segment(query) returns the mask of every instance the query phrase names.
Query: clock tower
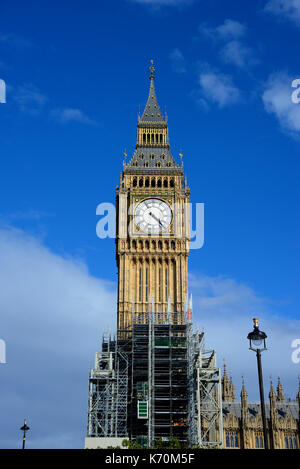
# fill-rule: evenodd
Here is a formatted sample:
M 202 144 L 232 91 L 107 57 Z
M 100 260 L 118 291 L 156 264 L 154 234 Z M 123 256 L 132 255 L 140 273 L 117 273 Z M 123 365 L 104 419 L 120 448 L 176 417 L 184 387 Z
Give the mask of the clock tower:
M 103 335 L 101 352 L 96 353 L 95 366 L 90 372 L 89 385 L 88 421 L 86 447 L 103 447 L 121 445 L 124 437 L 144 448 L 152 448 L 157 438 L 165 445 L 174 438 L 184 445 L 207 447 L 222 447 L 223 443 L 220 372 L 216 365 L 215 351 L 204 351 L 204 332 L 193 331 L 192 304 L 188 300 L 188 261 L 190 242 L 190 191 L 186 184 L 181 152 L 179 164 L 173 157 L 170 150 L 167 116 L 162 114 L 156 97 L 154 67 L 151 60 L 150 71 L 150 90 L 144 111 L 138 118 L 135 150 L 128 162 L 125 157 L 116 196 L 116 256 L 118 271 L 117 335 L 112 337 L 110 333 Z M 220 427 L 217 433 L 216 421 Z
M 176 162 L 170 151 L 167 116 L 162 114 L 156 96 L 154 81 L 154 66 L 151 60 L 150 73 L 150 88 L 147 102 L 143 114 L 138 116 L 137 133 L 135 150 L 129 162 L 126 161 L 126 152 L 124 152 L 124 162 L 116 197 L 117 212 L 116 235 L 116 255 L 118 270 L 118 331 L 131 329 L 132 310 L 142 319 L 151 308 L 156 314 L 156 321 L 167 319 L 168 310 L 184 314 L 185 302 L 187 301 L 188 287 L 189 224 L 189 189 L 184 178 L 183 165 Z

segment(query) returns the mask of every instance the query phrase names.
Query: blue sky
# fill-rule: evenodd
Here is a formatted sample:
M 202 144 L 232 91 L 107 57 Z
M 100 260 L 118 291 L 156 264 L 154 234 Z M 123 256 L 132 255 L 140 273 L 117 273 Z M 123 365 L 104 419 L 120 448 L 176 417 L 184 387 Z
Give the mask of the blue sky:
M 6 424 L 1 426 L 0 447 L 15 447 L 18 443 L 18 428 L 26 415 L 32 422 L 31 447 L 81 447 L 85 430 L 88 367 L 99 344 L 99 336 L 108 325 L 115 326 L 115 297 L 117 273 L 113 240 L 99 240 L 96 236 L 96 206 L 102 202 L 114 202 L 125 147 L 129 156 L 134 150 L 138 107 L 145 105 L 149 87 L 148 68 L 150 59 L 154 59 L 156 70 L 156 88 L 160 106 L 168 111 L 171 149 L 175 158 L 181 150 L 193 201 L 205 203 L 205 243 L 202 249 L 190 252 L 190 286 L 193 293 L 195 321 L 206 329 L 208 345 L 217 349 L 220 364 L 225 356 L 239 392 L 241 377 L 244 373 L 251 400 L 258 398 L 254 357 L 250 358 L 245 337 L 250 329 L 253 314 L 258 315 L 270 339 L 270 351 L 265 354 L 266 378 L 280 374 L 288 396 L 295 397 L 300 366 L 291 363 L 290 341 L 300 336 L 299 317 L 299 185 L 300 105 L 291 102 L 291 81 L 299 77 L 300 0 L 262 0 L 240 3 L 228 0 L 167 0 L 65 1 L 26 2 L 11 0 L 0 5 L 0 76 L 7 84 L 7 103 L 0 105 L 0 154 L 1 160 L 0 209 L 0 275 L 3 294 L 0 303 L 2 330 L 0 336 L 7 344 L 7 363 L 0 366 L 4 386 L 0 403 Z M 67 389 L 74 388 L 72 405 L 68 404 Z M 50 430 L 45 423 L 45 416 L 54 420 Z M 47 376 L 51 376 L 51 386 L 47 385 Z

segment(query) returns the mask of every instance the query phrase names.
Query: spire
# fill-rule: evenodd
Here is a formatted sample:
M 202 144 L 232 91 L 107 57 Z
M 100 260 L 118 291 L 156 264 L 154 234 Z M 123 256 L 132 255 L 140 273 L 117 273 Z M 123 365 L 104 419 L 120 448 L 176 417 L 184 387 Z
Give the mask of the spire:
M 298 400 L 299 406 L 299 413 L 300 411 L 300 378 L 299 376 L 299 381 L 298 392 L 296 398 L 297 402 Z
M 225 401 L 231 401 L 231 395 L 230 384 L 229 379 L 226 372 L 226 368 L 225 359 L 224 361 L 224 371 L 222 381 L 222 400 Z
M 229 385 L 230 389 L 231 399 L 232 401 L 236 401 L 235 390 L 235 388 L 233 382 L 232 375 L 230 375 L 230 381 Z
M 246 403 L 248 398 L 248 396 L 245 385 L 244 377 L 242 377 L 242 384 L 241 395 L 240 393 L 242 403 Z
M 183 175 L 183 170 L 181 166 L 177 164 L 170 151 L 170 146 L 169 142 L 167 118 L 163 116 L 158 103 L 156 95 L 154 82 L 155 74 L 155 68 L 151 59 L 151 64 L 149 68 L 150 72 L 150 90 L 145 108 L 141 117 L 139 112 L 135 150 L 129 162 L 124 164 L 124 172 L 132 172 L 141 171 L 149 172 L 152 170 L 162 172 Z
M 165 124 L 166 126 L 166 121 L 163 116 L 160 109 L 157 99 L 156 95 L 154 82 L 155 74 L 154 75 L 155 69 L 153 64 L 153 60 L 151 60 L 151 64 L 149 68 L 150 74 L 149 79 L 150 77 L 150 86 L 148 99 L 142 116 L 139 120 L 139 124 L 146 123 L 152 123 Z
M 278 377 L 277 392 L 277 401 L 282 402 L 286 401 L 285 400 L 284 391 L 283 392 L 283 387 L 280 381 L 280 377 Z
M 276 402 L 276 398 L 277 399 L 275 391 L 274 391 L 272 379 L 270 379 L 270 388 L 269 397 L 271 402 Z
M 269 394 L 270 408 L 270 422 L 271 426 L 275 431 L 278 421 L 277 401 L 277 397 L 273 387 L 272 378 L 270 381 L 270 390 Z
M 242 426 L 244 435 L 245 437 L 245 429 L 246 425 L 245 424 L 248 420 L 249 419 L 248 408 L 248 396 L 245 385 L 244 377 L 242 377 L 242 387 L 240 395 L 241 399 L 241 410 Z

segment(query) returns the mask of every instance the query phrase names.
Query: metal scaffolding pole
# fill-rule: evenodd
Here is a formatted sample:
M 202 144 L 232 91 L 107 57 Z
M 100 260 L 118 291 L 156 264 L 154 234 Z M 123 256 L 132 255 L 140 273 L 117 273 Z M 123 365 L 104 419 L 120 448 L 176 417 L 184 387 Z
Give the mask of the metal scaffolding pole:
M 102 352 L 97 352 L 95 358 L 95 367 L 90 371 L 89 382 L 88 412 L 87 437 L 118 437 L 127 436 L 127 401 L 128 379 L 128 358 L 118 347 L 116 341 L 112 342 L 109 334 L 107 338 L 103 335 L 102 348 Z
M 221 375 L 220 370 L 216 365 L 216 351 L 207 351 L 201 348 L 196 363 L 197 391 L 196 390 L 197 428 L 197 445 L 201 448 L 216 447 L 223 448 L 223 429 L 222 410 L 221 387 Z
M 110 336 L 103 336 L 102 351 L 96 354 L 95 367 L 90 371 L 89 386 L 87 437 L 128 437 L 139 442 L 144 447 L 152 447 L 156 438 L 167 442 L 173 436 L 183 443 L 188 442 L 190 446 L 209 447 L 223 447 L 221 387 L 220 369 L 216 367 L 216 351 L 206 351 L 204 345 L 204 333 L 193 330 L 191 301 L 189 307 L 186 301 L 185 312 L 172 312 L 168 302 L 167 314 L 155 313 L 153 301 L 149 301 L 149 310 L 143 313 L 132 311 L 131 329 L 119 330 L 116 339 L 112 340 Z
M 154 310 L 153 312 L 154 300 L 151 305 L 149 301 L 148 326 L 148 447 L 152 447 L 154 440 L 154 380 L 154 342 L 153 338 L 154 326 Z

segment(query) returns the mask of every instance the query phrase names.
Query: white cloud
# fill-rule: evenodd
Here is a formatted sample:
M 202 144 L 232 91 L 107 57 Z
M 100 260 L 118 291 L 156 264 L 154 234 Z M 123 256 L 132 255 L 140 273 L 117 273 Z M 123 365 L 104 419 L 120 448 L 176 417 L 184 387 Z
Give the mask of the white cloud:
M 300 103 L 296 104 L 292 102 L 291 97 L 292 93 L 294 90 L 291 86 L 293 78 L 284 72 L 279 72 L 269 75 L 262 98 L 266 111 L 271 114 L 275 115 L 279 122 L 282 129 L 287 132 L 296 137 L 300 137 Z
M 62 108 L 60 109 L 56 109 L 52 111 L 51 112 L 52 117 L 54 117 L 58 122 L 63 123 L 76 122 L 91 125 L 99 125 L 94 121 L 87 116 L 84 112 L 79 109 L 73 108 Z
M 20 48 L 21 49 L 34 46 L 33 45 L 33 43 L 19 34 L 11 33 L 0 33 L 0 44 L 8 46 L 12 46 L 16 48 Z
M 14 99 L 18 105 L 19 109 L 27 114 L 36 115 L 44 111 L 51 114 L 49 115 L 58 122 L 64 124 L 72 122 L 75 122 L 89 125 L 98 126 L 98 122 L 91 119 L 81 110 L 77 108 L 73 108 L 69 107 L 53 109 L 54 110 L 45 109 L 45 104 L 49 101 L 47 96 L 40 91 L 34 84 L 25 84 L 16 88 L 15 90 L 11 87 L 13 93 L 14 90 Z
M 4 424 L 0 428 L 0 444 L 2 448 L 17 448 L 20 444 L 19 428 L 24 417 L 28 418 L 30 429 L 27 442 L 28 448 L 82 448 L 86 427 L 88 366 L 100 344 L 100 334 L 110 325 L 114 328 L 116 321 L 116 284 L 91 276 L 84 262 L 71 257 L 63 257 L 52 252 L 38 239 L 12 227 L 0 227 L 0 284 L 1 338 L 7 342 L 7 364 L 1 364 L 1 389 L 0 412 Z M 250 400 L 258 398 L 255 356 L 249 351 L 246 336 L 251 328 L 251 319 L 256 313 L 261 320 L 261 327 L 268 335 L 269 351 L 264 353 L 263 362 L 265 377 L 280 374 L 289 396 L 295 397 L 299 367 L 291 362 L 290 341 L 300 336 L 299 320 L 282 320 L 272 311 L 273 303 L 255 292 L 251 287 L 224 276 L 212 277 L 197 274 L 190 277 L 190 286 L 194 296 L 194 322 L 205 327 L 207 347 L 216 349 L 220 366 L 224 356 L 238 388 L 241 374 L 245 375 Z
M 175 48 L 170 54 L 170 58 L 173 69 L 175 72 L 180 74 L 186 72 L 185 61 L 184 57 L 182 53 L 179 49 Z
M 209 26 L 205 23 L 202 23 L 199 28 L 199 31 L 203 34 L 214 40 L 228 40 L 240 38 L 246 34 L 246 27 L 241 23 L 237 21 L 229 19 L 226 19 L 223 24 L 213 28 Z
M 212 70 L 206 69 L 200 73 L 199 77 L 200 93 L 200 97 L 217 104 L 221 108 L 234 104 L 240 100 L 240 92 L 238 88 L 233 84 L 231 76 L 216 72 Z
M 38 114 L 44 106 L 48 100 L 47 96 L 41 92 L 37 87 L 32 84 L 25 84 L 17 87 L 14 98 L 22 112 L 26 112 L 30 114 Z
M 241 384 L 241 375 L 245 376 L 249 398 L 258 401 L 259 397 L 257 378 L 256 358 L 254 353 L 250 351 L 247 335 L 253 328 L 252 318 L 257 316 L 260 320 L 260 328 L 268 334 L 267 342 L 268 350 L 263 355 L 263 363 L 266 393 L 269 387 L 268 381 L 271 374 L 275 380 L 279 374 L 285 387 L 286 395 L 294 400 L 297 390 L 297 377 L 299 373 L 299 365 L 295 365 L 291 359 L 292 350 L 291 345 L 292 340 L 300 337 L 300 320 L 284 318 L 275 302 L 258 294 L 251 286 L 223 276 L 211 277 L 199 274 L 190 276 L 189 287 L 193 293 L 194 303 L 194 322 L 198 323 L 200 330 L 204 327 L 206 340 L 206 348 L 217 350 L 218 364 L 222 366 L 223 357 L 226 359 L 227 369 L 232 371 L 236 389 L 239 395 Z
M 265 7 L 265 11 L 272 13 L 281 17 L 286 18 L 294 22 L 298 25 L 300 25 L 300 0 L 269 0 Z
M 100 334 L 110 325 L 115 326 L 116 297 L 114 284 L 91 276 L 84 262 L 70 257 L 66 258 L 53 253 L 39 240 L 19 230 L 1 227 L 0 232 L 0 284 L 1 338 L 6 341 L 7 363 L 1 365 L 1 391 L 0 412 L 5 425 L 0 428 L 0 442 L 2 448 L 15 448 L 19 443 L 18 429 L 24 417 L 28 417 L 31 429 L 28 440 L 28 447 L 36 448 L 51 447 L 83 447 L 86 425 L 86 412 L 89 363 L 100 344 Z
M 211 27 L 204 23 L 199 27 L 199 31 L 210 39 L 221 48 L 219 52 L 222 61 L 229 64 L 232 64 L 240 68 L 246 68 L 259 62 L 255 57 L 255 50 L 244 44 L 243 39 L 247 32 L 246 26 L 239 22 L 231 19 L 226 19 L 223 24 L 216 27 Z
M 226 43 L 224 47 L 220 50 L 220 55 L 222 59 L 225 63 L 230 63 L 238 67 L 243 68 L 256 64 L 258 62 L 255 58 L 253 49 L 244 45 L 244 44 L 239 41 L 234 40 Z

